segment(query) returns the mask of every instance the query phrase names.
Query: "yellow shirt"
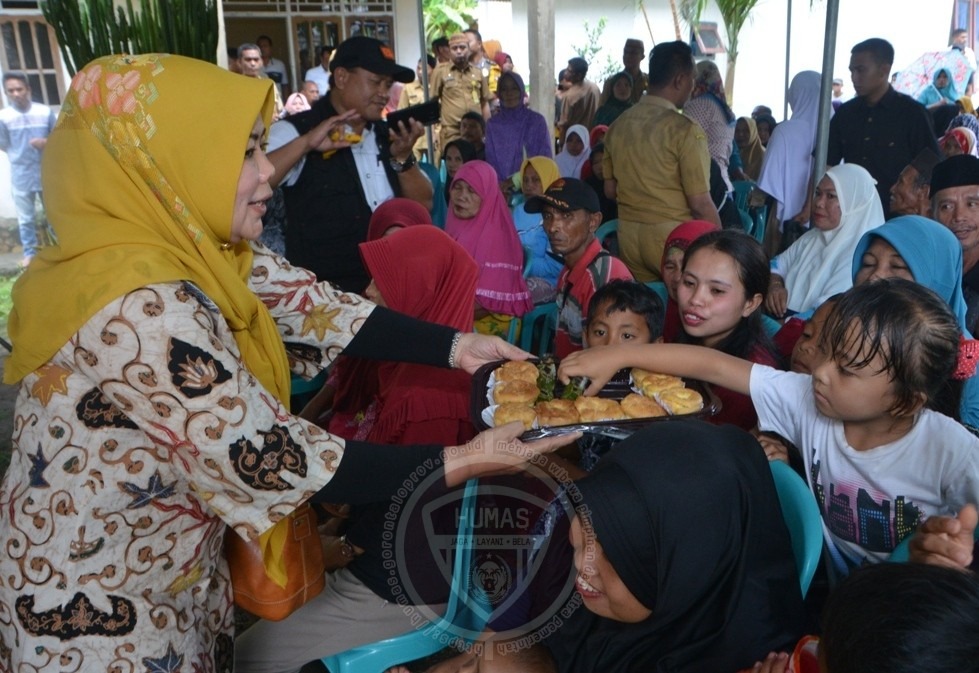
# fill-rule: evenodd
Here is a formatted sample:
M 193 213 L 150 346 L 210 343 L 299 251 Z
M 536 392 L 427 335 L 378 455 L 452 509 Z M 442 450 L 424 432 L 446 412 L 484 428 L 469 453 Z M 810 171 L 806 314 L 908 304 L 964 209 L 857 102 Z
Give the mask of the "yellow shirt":
M 613 123 L 604 139 L 605 153 L 603 164 L 605 178 L 617 180 L 617 197 L 620 219 L 634 222 L 654 224 L 692 220 L 686 196 L 709 193 L 710 160 L 705 132 L 695 121 L 681 114 L 670 101 L 656 96 L 645 95 L 640 102 L 627 110 Z

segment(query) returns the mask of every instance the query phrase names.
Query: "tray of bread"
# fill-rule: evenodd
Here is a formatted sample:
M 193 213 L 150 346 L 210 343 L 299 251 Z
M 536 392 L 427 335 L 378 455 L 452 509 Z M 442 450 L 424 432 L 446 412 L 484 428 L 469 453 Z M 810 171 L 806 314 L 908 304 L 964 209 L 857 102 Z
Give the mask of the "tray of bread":
M 588 381 L 574 379 L 566 386 L 556 379 L 557 359 L 545 356 L 538 360 L 493 362 L 483 366 L 474 374 L 471 411 L 473 423 L 480 430 L 518 420 L 524 423 L 526 431 L 520 438 L 526 440 L 578 431 L 609 436 L 621 439 L 652 422 L 709 417 L 720 412 L 721 403 L 706 383 L 637 369 L 620 370 L 596 396 L 584 396 L 582 392 Z

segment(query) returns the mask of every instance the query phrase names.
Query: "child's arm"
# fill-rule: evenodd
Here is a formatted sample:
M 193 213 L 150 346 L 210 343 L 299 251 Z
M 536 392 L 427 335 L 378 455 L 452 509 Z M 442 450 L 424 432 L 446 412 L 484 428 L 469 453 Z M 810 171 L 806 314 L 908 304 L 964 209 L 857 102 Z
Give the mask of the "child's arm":
M 601 347 L 575 352 L 566 357 L 560 364 L 558 375 L 562 382 L 567 383 L 572 376 L 587 376 L 591 382 L 585 392 L 590 395 L 596 394 L 618 370 L 628 367 L 637 367 L 651 371 L 700 380 L 748 395 L 752 363 L 706 347 L 675 344 L 640 344 Z

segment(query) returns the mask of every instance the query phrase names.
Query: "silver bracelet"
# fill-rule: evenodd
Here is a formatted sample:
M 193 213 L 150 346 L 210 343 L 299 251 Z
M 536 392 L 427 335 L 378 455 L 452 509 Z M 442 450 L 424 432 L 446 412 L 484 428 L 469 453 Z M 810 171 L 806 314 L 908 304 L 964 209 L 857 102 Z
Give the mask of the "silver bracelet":
M 458 347 L 462 336 L 462 332 L 456 332 L 452 340 L 448 360 L 449 368 L 456 369 L 456 359 Z

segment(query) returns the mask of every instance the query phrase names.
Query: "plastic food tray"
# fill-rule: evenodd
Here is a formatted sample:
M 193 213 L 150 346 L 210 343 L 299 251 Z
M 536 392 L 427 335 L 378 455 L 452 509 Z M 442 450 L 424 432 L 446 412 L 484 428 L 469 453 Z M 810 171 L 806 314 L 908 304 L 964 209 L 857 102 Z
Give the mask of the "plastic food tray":
M 721 409 L 721 403 L 708 384 L 693 379 L 684 379 L 686 387 L 699 392 L 704 400 L 704 407 L 696 413 L 671 416 L 614 420 L 558 426 L 549 426 L 528 430 L 520 436 L 523 441 L 576 432 L 609 436 L 618 439 L 624 439 L 636 431 L 652 423 L 707 418 L 717 414 Z M 483 411 L 491 405 L 489 385 L 492 372 L 507 361 L 502 360 L 481 366 L 474 374 L 471 395 L 471 419 L 477 430 L 482 431 L 492 426 L 483 417 Z M 631 386 L 629 369 L 622 369 L 598 393 L 599 397 L 610 398 L 619 401 L 634 391 Z M 558 380 L 555 387 L 555 398 L 560 397 L 565 386 Z M 535 364 L 537 360 L 531 359 Z

